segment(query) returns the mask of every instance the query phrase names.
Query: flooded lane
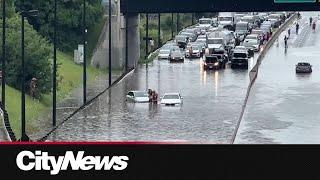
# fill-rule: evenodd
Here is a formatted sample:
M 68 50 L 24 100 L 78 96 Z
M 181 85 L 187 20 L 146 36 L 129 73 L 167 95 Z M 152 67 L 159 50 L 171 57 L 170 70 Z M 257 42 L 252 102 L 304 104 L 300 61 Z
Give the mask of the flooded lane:
M 275 144 L 273 143 L 299 144 L 320 143 L 320 76 L 320 55 L 319 51 L 320 45 L 320 35 L 319 28 L 314 34 L 309 26 L 307 19 L 311 16 L 317 16 L 318 13 L 307 12 L 301 15 L 305 18 L 300 21 L 304 26 L 298 36 L 295 35 L 289 39 L 289 49 L 285 53 L 283 43 L 284 32 L 279 39 L 279 47 L 274 46 L 269 51 L 262 63 L 257 80 L 252 90 L 236 142 L 241 144 L 244 143 Z M 295 72 L 295 65 L 301 61 L 310 62 L 313 66 L 313 74 L 297 75 Z
M 217 71 L 205 71 L 202 69 L 201 60 L 197 59 L 190 60 L 186 59 L 184 63 L 171 63 L 162 60 L 160 61 L 156 60 L 148 65 L 148 69 L 143 65 L 136 69 L 134 73 L 130 75 L 112 88 L 91 105 L 68 121 L 53 134 L 48 139 L 52 141 L 172 141 L 184 141 L 202 143 L 229 143 L 231 137 L 240 114 L 241 108 L 249 81 L 248 70 L 233 70 L 229 68 Z M 167 92 L 179 92 L 185 98 L 182 107 L 167 107 L 160 105 L 127 103 L 125 99 L 127 92 L 133 90 L 144 90 L 148 88 L 154 89 L 159 93 L 160 97 Z M 255 63 L 253 57 L 250 61 L 251 68 Z

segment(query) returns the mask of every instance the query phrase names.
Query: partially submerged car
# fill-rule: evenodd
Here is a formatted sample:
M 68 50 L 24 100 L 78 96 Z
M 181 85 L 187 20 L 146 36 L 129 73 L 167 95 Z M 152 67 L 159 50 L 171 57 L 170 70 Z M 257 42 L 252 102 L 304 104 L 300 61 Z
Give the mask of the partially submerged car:
M 145 103 L 149 102 L 149 100 L 148 93 L 145 91 L 131 91 L 127 93 L 126 99 L 128 102 L 141 103 Z
M 168 105 L 181 105 L 183 103 L 183 99 L 181 95 L 179 94 L 181 93 L 165 93 L 163 97 L 161 99 L 161 104 Z
M 296 73 L 312 73 L 312 65 L 310 63 L 304 62 L 299 62 L 296 66 Z

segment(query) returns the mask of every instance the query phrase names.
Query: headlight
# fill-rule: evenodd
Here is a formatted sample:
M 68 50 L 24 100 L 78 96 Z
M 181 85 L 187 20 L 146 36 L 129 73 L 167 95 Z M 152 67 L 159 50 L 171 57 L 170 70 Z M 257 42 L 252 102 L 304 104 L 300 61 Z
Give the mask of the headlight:
M 218 66 L 219 64 L 217 61 L 214 65 L 214 66 Z

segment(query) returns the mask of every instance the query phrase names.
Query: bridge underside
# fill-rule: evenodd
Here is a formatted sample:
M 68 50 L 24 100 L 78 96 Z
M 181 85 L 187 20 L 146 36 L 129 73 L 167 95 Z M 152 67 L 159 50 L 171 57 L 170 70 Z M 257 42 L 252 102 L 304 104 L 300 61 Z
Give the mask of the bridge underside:
M 274 3 L 274 0 L 216 0 L 121 0 L 121 12 L 125 14 L 128 13 L 184 13 L 217 12 L 253 12 L 276 11 L 320 11 L 320 2 L 314 3 Z

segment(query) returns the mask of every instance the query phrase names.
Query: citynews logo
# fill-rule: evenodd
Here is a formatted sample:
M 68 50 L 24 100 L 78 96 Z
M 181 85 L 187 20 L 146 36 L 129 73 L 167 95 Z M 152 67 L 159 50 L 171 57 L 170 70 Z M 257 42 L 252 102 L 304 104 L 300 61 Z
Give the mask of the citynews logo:
M 42 171 L 40 170 L 50 171 L 50 175 L 57 175 L 61 171 L 66 171 L 70 165 L 72 170 L 77 171 L 79 170 L 86 171 L 94 169 L 95 170 L 114 170 L 119 171 L 127 169 L 129 158 L 126 156 L 84 156 L 84 151 L 79 151 L 75 157 L 74 153 L 71 151 L 67 151 L 64 156 L 58 156 L 57 158 L 54 156 L 49 156 L 48 152 L 36 151 L 34 153 L 30 151 L 22 151 L 17 155 L 16 159 L 16 163 L 19 168 L 24 171 L 28 171 L 33 170 Z

